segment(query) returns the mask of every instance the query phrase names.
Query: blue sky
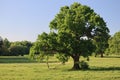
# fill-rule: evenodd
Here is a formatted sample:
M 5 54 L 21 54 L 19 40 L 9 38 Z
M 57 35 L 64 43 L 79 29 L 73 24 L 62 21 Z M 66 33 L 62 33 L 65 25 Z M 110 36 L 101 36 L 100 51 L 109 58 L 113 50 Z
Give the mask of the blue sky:
M 49 24 L 50 22 L 59 11 L 60 7 L 67 5 L 71 5 L 74 2 L 78 2 L 84 5 L 88 5 L 89 6 L 98 14 L 102 17 L 104 18 L 105 22 L 107 22 L 107 25 L 110 30 L 110 34 L 113 35 L 115 32 L 120 31 L 120 0 L 0 0 L 0 36 L 2 36 L 4 38 L 8 38 L 9 41 L 23 41 L 21 40 L 35 41 L 37 38 L 38 34 L 40 34 L 43 32 L 49 32 Z

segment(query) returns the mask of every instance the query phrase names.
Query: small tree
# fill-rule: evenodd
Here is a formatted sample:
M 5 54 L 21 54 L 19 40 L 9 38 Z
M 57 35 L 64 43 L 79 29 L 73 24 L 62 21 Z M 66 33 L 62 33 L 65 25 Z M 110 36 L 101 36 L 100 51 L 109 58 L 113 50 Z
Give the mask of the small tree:
M 10 47 L 10 43 L 6 37 L 4 40 L 2 40 L 1 53 L 0 51 L 1 54 L 0 55 L 4 56 L 8 56 L 9 54 L 8 48 Z
M 103 32 L 100 33 L 100 31 L 97 35 L 97 36 L 94 37 L 94 39 L 93 43 L 95 44 L 96 48 L 95 53 L 95 57 L 100 54 L 102 58 L 104 56 L 102 55 L 106 52 L 105 51 L 108 47 L 108 40 L 110 36 L 109 34 L 106 34 Z
M 2 48 L 3 44 L 3 40 L 1 36 L 0 37 L 0 55 L 2 55 L 2 50 L 3 52 Z
M 0 37 L 0 48 L 1 48 L 3 44 L 3 40 L 1 36 Z
M 6 37 L 3 41 L 4 46 L 7 48 L 9 48 L 11 43 L 9 41 Z
M 56 45 L 55 47 L 56 41 L 55 37 L 56 39 L 56 35 L 57 34 L 53 33 L 48 34 L 44 32 L 45 33 L 43 33 L 40 35 L 38 35 L 38 39 L 37 40 L 31 48 L 30 51 L 30 55 L 29 53 L 30 58 L 34 59 L 35 55 L 35 54 L 39 54 L 37 57 L 37 59 L 41 60 L 45 59 L 46 61 L 46 63 L 49 69 L 48 59 L 49 61 L 49 56 L 50 54 L 54 54 L 55 53 L 55 49 Z
M 118 54 L 116 55 L 120 54 L 120 31 L 118 32 L 116 32 L 113 37 L 110 37 L 108 42 L 109 44 L 109 46 L 106 50 L 106 54 Z

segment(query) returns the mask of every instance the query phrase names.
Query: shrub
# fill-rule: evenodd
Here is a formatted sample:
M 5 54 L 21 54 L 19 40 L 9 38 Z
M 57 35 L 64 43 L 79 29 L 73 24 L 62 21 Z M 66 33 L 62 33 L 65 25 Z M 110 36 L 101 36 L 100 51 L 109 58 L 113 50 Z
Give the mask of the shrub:
M 89 66 L 87 62 L 83 61 L 81 61 L 80 64 L 79 64 L 81 69 L 86 70 L 84 69 L 89 69 Z

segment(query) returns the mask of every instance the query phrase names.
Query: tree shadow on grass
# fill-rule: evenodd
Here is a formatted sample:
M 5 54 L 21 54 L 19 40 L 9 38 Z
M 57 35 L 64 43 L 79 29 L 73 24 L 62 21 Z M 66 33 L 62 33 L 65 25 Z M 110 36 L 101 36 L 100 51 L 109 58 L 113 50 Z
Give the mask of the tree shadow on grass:
M 105 56 L 102 58 L 120 58 L 120 56 Z
M 120 71 L 120 67 L 93 67 L 88 69 L 73 70 L 73 69 L 69 69 L 69 70 L 67 70 L 67 71 Z M 66 70 L 65 71 L 66 71 Z
M 60 63 L 60 61 L 48 61 L 48 63 Z M 46 63 L 46 61 L 37 61 L 40 63 Z
M 94 67 L 87 70 L 90 71 L 111 71 L 115 70 L 120 71 L 120 67 Z

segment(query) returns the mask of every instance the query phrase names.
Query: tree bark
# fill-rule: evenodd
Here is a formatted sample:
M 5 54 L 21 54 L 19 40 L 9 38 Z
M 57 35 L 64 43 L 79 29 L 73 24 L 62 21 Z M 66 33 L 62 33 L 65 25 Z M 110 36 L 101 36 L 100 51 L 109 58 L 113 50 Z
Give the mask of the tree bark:
M 95 53 L 95 57 L 97 57 L 97 53 Z
M 80 70 L 79 61 L 80 56 L 79 55 L 76 55 L 72 56 L 74 64 L 73 65 L 72 69 L 75 70 Z
M 103 58 L 103 53 L 101 53 L 101 58 Z

